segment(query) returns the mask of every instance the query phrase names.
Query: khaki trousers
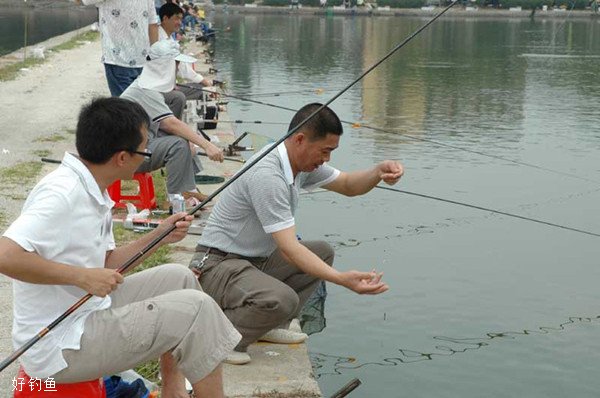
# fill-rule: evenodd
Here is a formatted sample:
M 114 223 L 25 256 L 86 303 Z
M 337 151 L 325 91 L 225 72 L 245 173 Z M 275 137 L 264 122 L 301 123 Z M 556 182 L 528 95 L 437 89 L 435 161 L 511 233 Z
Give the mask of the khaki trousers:
M 112 302 L 111 308 L 92 313 L 86 320 L 79 350 L 63 350 L 63 355 L 69 366 L 53 376 L 57 383 L 68 383 L 96 379 L 105 375 L 116 374 L 158 357 L 164 353 L 171 351 L 180 370 L 192 384 L 202 379 L 214 370 L 239 341 L 240 336 L 213 300 L 201 290 L 193 273 L 183 265 L 167 264 L 131 275 L 111 294 Z
M 247 258 L 234 254 L 220 255 L 210 252 L 199 279 L 204 291 L 218 303 L 227 317 L 243 337 L 235 350 L 246 351 L 248 346 L 270 330 L 278 326 L 287 327 L 291 319 L 297 316 L 304 304 L 318 285 L 319 279 L 305 273 L 284 259 L 280 251 L 276 250 L 269 258 Z M 301 241 L 301 243 L 332 267 L 335 253 L 330 245 L 322 241 Z M 203 259 L 204 249 L 197 247 L 193 261 Z

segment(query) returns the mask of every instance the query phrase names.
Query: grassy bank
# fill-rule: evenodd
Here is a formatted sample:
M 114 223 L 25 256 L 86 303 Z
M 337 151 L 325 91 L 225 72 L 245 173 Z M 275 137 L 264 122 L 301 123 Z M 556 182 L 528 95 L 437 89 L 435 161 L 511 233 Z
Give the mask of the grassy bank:
M 31 68 L 39 65 L 45 62 L 47 58 L 41 59 L 31 57 L 21 61 L 0 68 L 0 81 L 6 81 L 15 79 L 23 68 Z M 76 48 L 90 41 L 95 41 L 99 39 L 100 35 L 98 32 L 88 31 L 74 37 L 68 41 L 52 48 L 48 52 L 58 52 L 71 49 Z

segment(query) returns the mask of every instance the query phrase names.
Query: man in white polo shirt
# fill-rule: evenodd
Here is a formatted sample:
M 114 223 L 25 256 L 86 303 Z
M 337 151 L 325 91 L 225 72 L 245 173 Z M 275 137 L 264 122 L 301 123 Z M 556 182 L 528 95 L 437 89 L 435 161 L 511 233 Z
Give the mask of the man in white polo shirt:
M 190 142 L 202 148 L 211 160 L 222 162 L 224 158 L 223 151 L 196 132 L 180 119 L 186 97 L 181 93 L 177 93 L 182 97 L 176 113 L 165 102 L 164 93 L 174 92 L 175 80 L 176 61 L 183 62 L 195 62 L 195 58 L 180 53 L 178 44 L 171 40 L 160 40 L 151 46 L 148 60 L 141 75 L 122 93 L 121 98 L 129 99 L 141 105 L 150 116 L 151 122 L 149 133 L 148 148 L 153 152 L 153 156 L 141 165 L 139 171 L 144 172 L 155 170 L 165 166 L 167 171 L 167 193 L 172 194 L 181 194 L 185 197 L 194 197 L 201 201 L 207 198 L 196 190 L 195 174 L 201 171 L 198 163 L 194 162 Z
M 213 87 L 213 79 L 205 78 L 194 70 L 192 63 L 179 63 L 177 70 L 177 76 L 183 79 L 187 85 L 177 85 L 176 89 L 184 93 L 187 100 L 200 99 L 202 95 L 202 91 L 203 87 Z M 172 36 L 179 31 L 184 12 L 183 9 L 174 3 L 166 3 L 160 8 L 159 17 L 161 22 L 158 31 L 159 40 L 174 40 Z
M 185 212 L 168 217 L 156 230 L 125 246 L 117 248 L 113 239 L 111 209 L 114 204 L 105 189 L 117 179 L 129 179 L 145 158 L 153 155 L 146 149 L 148 116 L 137 103 L 117 98 L 99 98 L 81 110 L 76 132 L 77 155 L 66 153 L 61 166 L 41 180 L 34 188 L 25 203 L 21 214 L 0 239 L 0 272 L 12 278 L 14 286 L 14 311 L 13 340 L 15 348 L 21 347 L 87 293 L 94 296 L 21 356 L 21 363 L 30 378 L 52 378 L 58 383 L 70 383 L 96 379 L 108 374 L 114 374 L 160 357 L 163 397 L 187 396 L 184 375 L 192 384 L 197 397 L 223 397 L 220 363 L 241 338 L 212 299 L 201 291 L 194 274 L 184 266 L 173 264 L 162 265 L 124 278 L 116 270 L 174 224 L 176 228 L 155 247 L 179 241 L 186 235 L 191 219 Z M 150 250 L 138 263 L 154 251 Z
M 332 267 L 334 251 L 326 242 L 297 240 L 294 215 L 298 204 L 299 189 L 311 190 L 320 187 L 348 196 L 360 195 L 368 192 L 382 180 L 390 184 L 396 183 L 403 174 L 402 165 L 395 161 L 384 161 L 368 170 L 348 173 L 342 172 L 328 165 L 331 152 L 337 148 L 343 130 L 340 120 L 330 108 L 324 108 L 298 131 L 275 149 L 233 183 L 222 193 L 207 222 L 190 267 L 197 274 L 205 292 L 212 296 L 242 335 L 242 340 L 225 361 L 240 364 L 250 362 L 246 346 L 258 340 L 280 343 L 298 343 L 306 339 L 307 335 L 288 329 L 289 321 L 295 317 L 321 280 L 332 282 L 362 294 L 377 294 L 385 292 L 388 288 L 377 272 L 338 271 Z M 321 104 L 308 104 L 298 111 L 290 123 L 291 130 L 319 108 Z

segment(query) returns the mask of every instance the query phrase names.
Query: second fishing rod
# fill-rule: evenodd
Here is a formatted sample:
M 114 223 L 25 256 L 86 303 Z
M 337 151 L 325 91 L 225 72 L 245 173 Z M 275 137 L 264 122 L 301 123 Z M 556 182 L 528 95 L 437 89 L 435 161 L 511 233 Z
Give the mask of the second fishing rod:
M 315 116 L 376 68 L 409 42 L 456 4 L 458 0 L 455 0 L 397 45 L 391 49 L 388 53 L 368 68 L 359 76 L 324 104 L 297 125 L 295 126 L 269 148 L 259 155 L 246 166 L 198 205 L 188 211 L 188 215 L 193 215 L 225 189 L 266 156 L 276 147 L 299 130 Z M 24 353 L 65 319 L 90 299 L 92 295 L 88 293 L 42 330 L 0 363 L 0 372 L 4 370 Z M 117 272 L 123 274 L 133 265 L 157 245 L 166 237 L 177 228 L 173 225 L 150 242 L 148 245 L 118 268 Z

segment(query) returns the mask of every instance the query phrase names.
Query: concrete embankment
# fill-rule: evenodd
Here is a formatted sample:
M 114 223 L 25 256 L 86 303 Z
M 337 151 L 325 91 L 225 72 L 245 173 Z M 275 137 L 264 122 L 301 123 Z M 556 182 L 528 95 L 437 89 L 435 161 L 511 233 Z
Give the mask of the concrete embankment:
M 20 168 L 24 165 L 37 165 L 29 176 L 15 180 L 0 173 L 0 232 L 4 230 L 18 215 L 24 200 L 36 181 L 55 168 L 56 165 L 41 164 L 38 159 L 42 156 L 60 159 L 65 151 L 74 151 L 74 130 L 79 109 L 93 97 L 109 95 L 100 58 L 101 51 L 100 40 L 82 43 L 80 47 L 49 54 L 45 62 L 28 70 L 22 71 L 16 79 L 0 83 L 0 122 L 4 127 L 0 132 L 0 172 Z M 225 386 L 228 397 L 276 396 L 281 397 L 317 397 L 322 396 L 313 375 L 305 344 L 288 346 L 264 344 L 255 344 L 249 349 L 254 360 L 248 366 L 225 366 Z M 10 280 L 0 274 L 0 358 L 6 358 L 12 351 L 11 335 L 12 315 L 12 290 Z M 186 239 L 175 245 L 172 255 L 174 261 L 188 264 L 199 236 L 189 235 Z M 240 168 L 240 163 L 227 162 L 218 164 L 202 159 L 206 174 L 229 177 Z M 12 379 L 16 374 L 16 364 L 0 373 L 0 398 L 12 397 Z M 218 137 L 223 145 L 235 139 L 230 125 L 219 125 L 219 129 L 206 132 Z M 80 32 L 72 32 L 37 45 L 50 48 L 70 39 Z M 4 59 L 5 64 L 19 61 L 20 50 Z M 202 217 L 195 222 L 200 230 L 208 212 L 203 212 Z M 209 192 L 219 186 L 199 186 L 203 191 Z M 207 65 L 199 62 L 200 69 L 208 69 Z M 228 118 L 225 111 L 220 117 Z

